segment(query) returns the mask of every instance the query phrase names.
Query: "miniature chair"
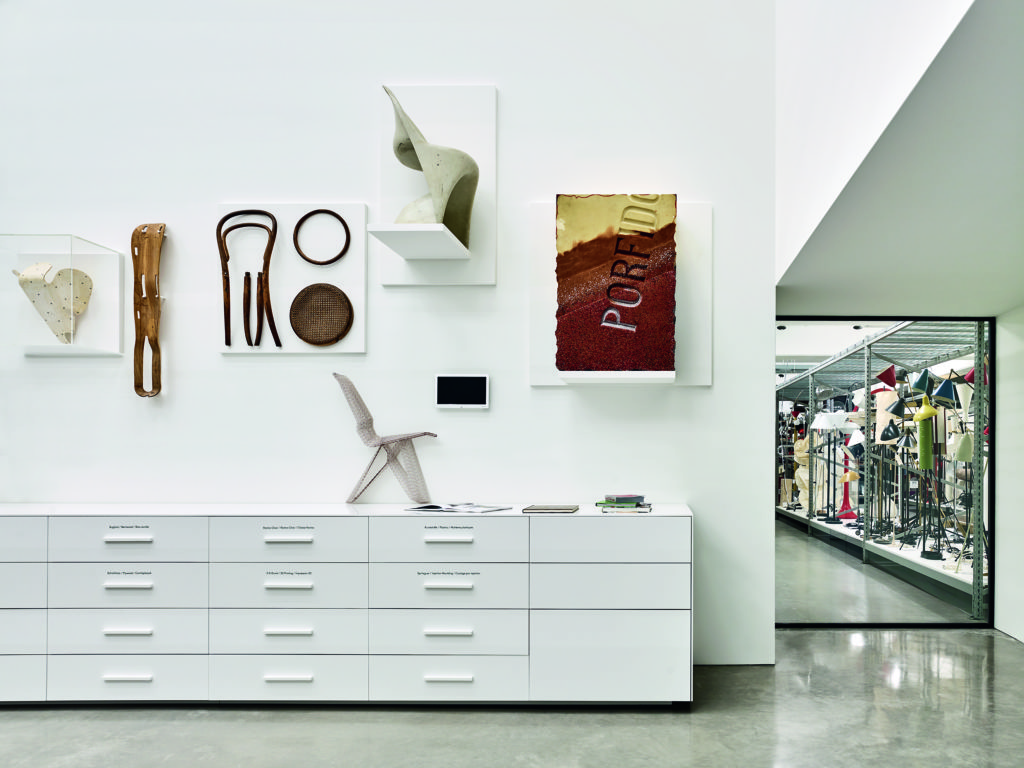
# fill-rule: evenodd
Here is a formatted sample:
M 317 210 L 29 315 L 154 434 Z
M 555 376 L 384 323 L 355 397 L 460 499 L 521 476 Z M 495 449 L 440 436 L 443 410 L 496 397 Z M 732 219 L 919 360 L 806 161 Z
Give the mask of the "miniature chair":
M 385 468 L 390 467 L 405 492 L 415 503 L 429 503 L 429 497 L 413 443 L 414 438 L 425 436 L 437 437 L 435 433 L 425 432 L 380 436 L 374 430 L 373 417 L 350 379 L 335 372 L 334 377 L 338 382 L 355 417 L 357 433 L 366 446 L 377 448 L 376 452 L 347 500 L 350 504 L 354 502 L 379 475 Z M 382 451 L 386 453 L 386 461 L 381 467 L 371 474 L 373 467 Z

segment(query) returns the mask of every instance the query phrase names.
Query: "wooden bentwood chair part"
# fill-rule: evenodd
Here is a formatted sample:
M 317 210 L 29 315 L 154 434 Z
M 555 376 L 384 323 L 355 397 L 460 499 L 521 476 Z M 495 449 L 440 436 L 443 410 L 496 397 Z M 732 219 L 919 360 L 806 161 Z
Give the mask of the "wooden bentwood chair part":
M 350 379 L 335 372 L 334 377 L 338 382 L 355 417 L 357 433 L 367 447 L 376 447 L 376 451 L 347 500 L 354 503 L 385 468 L 390 468 L 408 497 L 416 503 L 429 503 L 429 496 L 413 443 L 414 438 L 426 436 L 436 437 L 435 433 L 425 432 L 380 436 L 374 430 L 373 417 Z M 372 468 L 383 451 L 387 459 L 375 472 Z
M 153 397 L 161 392 L 161 357 L 159 341 L 159 328 L 161 309 L 161 299 L 159 291 L 159 273 L 162 244 L 166 227 L 165 223 L 151 223 L 137 226 L 132 234 L 131 243 L 134 277 L 133 291 L 135 336 L 134 353 L 134 390 L 141 397 Z M 147 391 L 144 384 L 144 367 L 145 345 L 148 340 L 151 353 L 151 388 Z
M 225 346 L 231 346 L 230 294 L 229 253 L 226 240 L 229 233 L 242 228 L 254 228 L 264 230 L 267 234 L 267 241 L 264 252 L 262 270 L 258 273 L 256 281 L 256 300 L 257 322 L 255 339 L 253 339 L 250 328 L 252 280 L 250 271 L 245 272 L 243 288 L 243 325 L 246 341 L 249 346 L 260 346 L 264 316 L 265 315 L 276 346 L 282 346 L 276 327 L 271 305 L 269 268 L 277 233 L 277 220 L 270 212 L 260 210 L 250 209 L 235 211 L 224 216 L 218 223 L 216 232 L 222 272 L 224 312 Z M 257 222 L 243 221 L 224 228 L 229 219 L 242 216 L 264 216 L 271 222 L 270 226 Z

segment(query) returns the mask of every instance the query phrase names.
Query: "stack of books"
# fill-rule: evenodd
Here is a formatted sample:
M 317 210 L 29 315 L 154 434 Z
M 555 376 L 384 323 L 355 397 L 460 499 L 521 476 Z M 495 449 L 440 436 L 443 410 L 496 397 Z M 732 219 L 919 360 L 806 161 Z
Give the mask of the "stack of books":
M 631 494 L 607 494 L 603 500 L 595 503 L 604 513 L 614 513 L 619 512 L 630 513 L 646 513 L 651 511 L 651 505 L 645 502 L 645 498 L 643 495 Z

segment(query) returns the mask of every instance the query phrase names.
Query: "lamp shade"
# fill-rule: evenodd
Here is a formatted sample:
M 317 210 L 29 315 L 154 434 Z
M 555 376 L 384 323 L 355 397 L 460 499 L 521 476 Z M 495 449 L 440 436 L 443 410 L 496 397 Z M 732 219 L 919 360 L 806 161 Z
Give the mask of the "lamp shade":
M 824 430 L 831 429 L 831 421 L 828 413 L 821 411 L 816 414 L 810 426 L 810 429 L 817 430 Z
M 852 433 L 846 445 L 851 448 L 864 443 L 866 439 L 864 432 L 859 429 Z
M 948 379 L 944 379 L 934 391 L 931 396 L 932 399 L 936 404 L 946 408 L 956 408 L 956 392 L 952 381 Z
M 843 474 L 840 480 L 841 483 L 848 483 L 854 480 L 859 479 L 860 474 L 853 470 L 849 470 Z
M 891 365 L 876 375 L 876 379 L 884 383 L 893 388 L 896 386 L 896 370 L 895 365 Z
M 925 369 L 914 379 L 910 386 L 913 392 L 918 393 L 931 394 L 933 387 L 933 382 L 929 371 Z
M 975 369 L 971 368 L 969 372 L 963 376 L 965 382 L 969 384 L 973 385 L 975 381 Z
M 896 444 L 897 448 L 912 450 L 912 449 L 916 448 L 917 444 L 916 438 L 910 430 L 904 432 L 897 442 Z
M 914 421 L 919 423 L 930 419 L 938 415 L 938 411 L 930 404 L 928 395 L 924 395 L 922 399 L 922 403 L 916 414 L 914 416 Z
M 967 431 L 962 437 L 956 449 L 954 456 L 954 460 L 960 462 L 969 462 L 973 460 L 974 445 L 973 436 Z
M 900 419 L 904 418 L 906 410 L 906 406 L 905 401 L 901 398 L 899 398 L 884 410 L 887 412 Z
M 957 384 L 956 387 L 957 393 L 963 410 L 965 414 L 970 411 L 970 408 L 973 396 L 973 389 L 970 385 L 966 384 Z
M 880 436 L 880 442 L 890 442 L 896 440 L 900 437 L 901 431 L 895 422 L 890 422 L 883 430 Z

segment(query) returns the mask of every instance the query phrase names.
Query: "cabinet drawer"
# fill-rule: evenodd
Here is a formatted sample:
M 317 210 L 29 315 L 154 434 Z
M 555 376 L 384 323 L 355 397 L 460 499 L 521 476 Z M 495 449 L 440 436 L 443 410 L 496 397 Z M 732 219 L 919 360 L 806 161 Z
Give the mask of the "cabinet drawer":
M 0 517 L 0 562 L 45 562 L 47 558 L 47 540 L 46 529 L 47 519 L 43 517 Z
M 524 564 L 484 563 L 372 563 L 370 567 L 370 607 L 376 608 L 527 608 L 529 599 L 528 566 Z
M 367 650 L 367 613 L 365 609 L 215 609 L 210 611 L 210 650 L 216 654 L 365 654 Z
M 47 691 L 49 700 L 151 700 L 158 701 L 181 700 L 204 700 L 208 698 L 209 657 L 204 655 L 83 655 L 58 655 L 48 657 Z
M 57 609 L 49 611 L 48 628 L 49 653 L 54 654 L 134 654 L 139 653 L 162 654 L 204 654 L 208 652 L 208 619 L 206 609 L 95 609 L 91 610 L 71 609 Z
M 45 608 L 47 604 L 46 596 L 47 588 L 47 567 L 45 563 L 0 563 L 0 608 Z
M 13 654 L 45 654 L 47 650 L 46 640 L 47 624 L 47 611 L 43 609 L 6 609 L 0 611 L 0 655 Z M 0 696 L 2 696 L 2 682 L 0 682 Z
M 370 654 L 420 654 L 527 655 L 529 633 L 528 612 L 524 610 L 467 610 L 374 610 L 370 612 L 369 632 Z
M 370 562 L 527 562 L 529 550 L 529 520 L 523 517 L 481 518 L 477 516 L 445 516 L 428 515 L 412 517 L 386 517 L 370 519 Z
M 367 564 L 303 563 L 256 564 L 242 563 L 211 563 L 210 568 L 210 607 L 225 608 L 365 608 L 367 604 Z
M 530 552 L 532 562 L 691 562 L 691 517 L 660 517 L 648 514 L 608 514 L 594 517 L 531 518 Z
M 210 518 L 210 560 L 216 562 L 367 562 L 367 518 L 344 518 L 320 517 L 301 518 L 281 517 L 267 518 L 256 517 Z
M 530 694 L 532 701 L 632 701 L 667 702 L 692 700 L 690 637 L 690 611 L 543 611 L 531 611 Z
M 211 699 L 216 700 L 316 700 L 365 701 L 367 697 L 367 656 L 294 655 L 240 656 L 211 656 Z
M 13 656 L 0 656 L 0 701 L 22 702 L 46 700 L 47 657 L 43 655 L 31 655 Z
M 536 564 L 530 566 L 532 608 L 550 608 L 665 609 L 690 609 L 690 566 L 686 564 L 616 564 Z
M 475 656 L 370 656 L 369 661 L 369 698 L 374 701 L 450 701 L 457 700 L 480 701 L 522 701 L 528 698 L 529 657 Z
M 208 558 L 208 525 L 206 517 L 56 517 L 49 520 L 49 560 L 60 562 L 124 562 L 128 561 L 205 562 Z
M 48 582 L 49 608 L 203 608 L 207 606 L 208 576 L 206 565 L 189 563 L 57 563 L 48 565 Z

